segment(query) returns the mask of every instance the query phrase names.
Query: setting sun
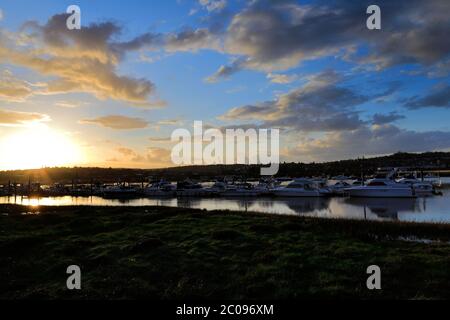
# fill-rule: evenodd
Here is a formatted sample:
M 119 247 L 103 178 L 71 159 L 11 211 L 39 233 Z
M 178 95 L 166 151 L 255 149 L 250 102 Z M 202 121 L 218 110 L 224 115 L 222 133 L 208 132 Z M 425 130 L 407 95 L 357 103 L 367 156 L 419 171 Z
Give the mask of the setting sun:
M 0 160 L 0 168 L 5 169 L 27 169 L 71 165 L 77 163 L 81 160 L 81 152 L 77 145 L 68 137 L 64 134 L 51 129 L 47 125 L 38 124 L 22 129 L 18 132 L 5 137 L 0 142 L 0 152 L 2 156 Z

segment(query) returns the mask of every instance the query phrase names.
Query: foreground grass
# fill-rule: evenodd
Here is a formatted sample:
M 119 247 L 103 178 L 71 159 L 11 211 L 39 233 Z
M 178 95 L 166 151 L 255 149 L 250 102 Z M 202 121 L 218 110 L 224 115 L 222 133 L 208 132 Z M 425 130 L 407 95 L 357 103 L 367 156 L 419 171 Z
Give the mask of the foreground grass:
M 363 298 L 442 299 L 450 297 L 450 225 L 424 225 L 405 223 L 385 223 L 276 216 L 155 207 L 141 208 L 109 208 L 87 207 L 45 208 L 34 209 L 3 204 L 0 209 L 0 298 L 7 299 L 27 298 L 44 299 L 128 299 L 132 298 L 155 299 L 184 299 L 188 298 L 231 299 Z M 82 290 L 74 292 L 66 289 L 66 267 L 73 264 L 80 265 L 82 272 Z M 382 291 L 369 291 L 366 287 L 366 268 L 374 263 L 382 268 Z M 395 240 L 401 237 L 414 237 L 439 240 L 428 244 Z M 20 215 L 38 209 L 39 215 Z

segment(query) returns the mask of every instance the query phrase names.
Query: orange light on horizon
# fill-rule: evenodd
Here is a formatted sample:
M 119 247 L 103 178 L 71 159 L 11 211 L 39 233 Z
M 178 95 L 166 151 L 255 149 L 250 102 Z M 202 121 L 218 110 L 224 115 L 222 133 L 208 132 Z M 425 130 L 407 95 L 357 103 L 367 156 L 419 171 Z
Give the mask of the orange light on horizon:
M 35 169 L 45 167 L 65 166 L 77 164 L 82 160 L 82 153 L 79 147 L 66 135 L 60 132 L 54 130 L 43 124 L 34 124 L 10 135 L 0 138 L 0 170 L 29 169 Z

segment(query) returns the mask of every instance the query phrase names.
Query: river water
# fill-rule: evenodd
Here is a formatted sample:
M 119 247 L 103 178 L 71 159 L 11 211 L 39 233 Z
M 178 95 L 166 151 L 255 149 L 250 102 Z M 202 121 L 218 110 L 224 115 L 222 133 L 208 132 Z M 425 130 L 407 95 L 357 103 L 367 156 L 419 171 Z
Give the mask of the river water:
M 52 197 L 38 199 L 17 197 L 0 197 L 0 204 L 17 204 L 33 206 L 71 206 L 75 205 L 100 206 L 164 206 L 214 210 L 228 210 L 250 212 L 257 212 L 288 215 L 297 215 L 330 218 L 344 218 L 378 220 L 390 220 L 424 222 L 439 222 L 450 223 L 450 189 L 443 189 L 443 196 L 439 196 L 411 199 L 347 198 L 252 198 L 245 199 L 241 198 L 193 198 L 189 199 L 181 198 L 156 199 L 152 198 L 124 199 L 106 199 L 99 197 L 73 197 L 69 196 L 52 198 Z

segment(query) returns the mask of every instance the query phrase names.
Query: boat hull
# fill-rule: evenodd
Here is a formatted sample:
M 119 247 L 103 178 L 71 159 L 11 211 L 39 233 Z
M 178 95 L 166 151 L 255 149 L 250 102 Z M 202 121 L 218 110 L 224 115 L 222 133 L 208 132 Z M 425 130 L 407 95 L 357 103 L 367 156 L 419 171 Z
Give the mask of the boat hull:
M 272 191 L 272 194 L 277 197 L 322 197 L 323 195 L 317 190 L 291 190 L 277 189 Z
M 359 188 L 354 188 L 346 189 L 347 194 L 351 197 L 357 197 L 378 198 L 415 198 L 416 195 L 413 189 L 407 188 L 374 188 L 363 187 Z
M 145 190 L 144 193 L 145 196 L 152 197 L 171 197 L 176 196 L 176 192 L 174 191 L 153 190 L 152 190 Z
M 137 197 L 139 196 L 138 192 L 104 192 L 103 195 L 103 197 L 108 198 L 128 198 Z
M 262 195 L 262 193 L 258 191 L 237 190 L 236 190 L 231 190 L 227 191 L 224 191 L 220 193 L 221 196 L 226 197 L 256 197 Z
M 215 196 L 218 194 L 215 192 L 213 192 L 209 190 L 201 189 L 188 189 L 184 190 L 177 190 L 176 192 L 176 196 L 179 197 L 210 197 Z
M 415 189 L 415 192 L 417 196 L 421 197 L 425 197 L 432 196 L 434 195 L 434 191 L 433 190 L 423 189 Z

